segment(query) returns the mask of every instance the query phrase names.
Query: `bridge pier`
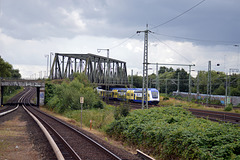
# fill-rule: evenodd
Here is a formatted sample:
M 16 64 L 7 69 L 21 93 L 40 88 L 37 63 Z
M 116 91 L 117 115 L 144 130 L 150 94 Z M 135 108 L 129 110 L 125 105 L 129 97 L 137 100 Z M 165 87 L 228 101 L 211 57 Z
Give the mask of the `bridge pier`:
M 3 103 L 3 87 L 6 86 L 15 86 L 32 87 L 36 87 L 37 89 L 37 104 L 36 104 L 38 107 L 44 105 L 44 99 L 45 85 L 44 81 L 34 80 L 0 80 L 0 105 L 4 104 Z
M 45 93 L 45 88 L 41 87 L 37 87 L 37 105 L 36 103 L 37 107 L 42 106 L 44 105 Z
M 39 103 L 40 99 L 39 101 L 40 97 L 40 87 L 37 87 L 37 105 L 36 103 L 37 107 L 39 107 Z

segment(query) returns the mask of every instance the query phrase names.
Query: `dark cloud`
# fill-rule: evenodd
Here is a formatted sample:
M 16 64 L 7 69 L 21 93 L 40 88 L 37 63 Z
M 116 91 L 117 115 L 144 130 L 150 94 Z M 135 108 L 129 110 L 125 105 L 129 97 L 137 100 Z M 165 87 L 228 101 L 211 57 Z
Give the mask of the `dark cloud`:
M 157 26 L 182 13 L 201 1 L 199 0 L 178 0 L 132 0 L 128 1 L 118 0 L 71 0 L 67 1 L 63 0 L 53 0 L 49 1 L 45 0 L 23 0 L 19 1 L 11 0 L 2 0 L 2 7 L 1 26 L 2 32 L 12 37 L 19 39 L 45 39 L 49 37 L 63 37 L 72 38 L 78 35 L 88 35 L 121 38 L 126 38 L 133 34 L 138 30 L 144 30 L 147 22 L 150 28 Z M 217 0 L 207 0 L 182 16 L 162 26 L 153 29 L 154 32 L 162 34 L 202 40 L 212 40 L 212 44 L 220 43 L 219 41 L 234 43 L 240 43 L 240 25 L 239 16 L 240 18 L 239 2 L 236 0 L 221 1 Z M 171 37 L 157 35 L 158 39 L 165 40 Z M 171 39 L 184 40 L 172 37 Z M 211 43 L 209 41 L 203 43 Z M 189 39 L 186 41 L 192 41 Z

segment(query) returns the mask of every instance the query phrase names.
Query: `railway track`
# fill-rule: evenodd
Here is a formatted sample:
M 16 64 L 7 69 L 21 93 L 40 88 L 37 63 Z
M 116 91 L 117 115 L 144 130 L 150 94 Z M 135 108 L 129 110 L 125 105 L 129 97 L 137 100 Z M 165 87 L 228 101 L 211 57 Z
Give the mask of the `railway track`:
M 240 114 L 234 113 L 224 112 L 216 111 L 202 110 L 200 109 L 186 108 L 188 110 L 194 115 L 199 118 L 206 118 L 213 121 L 222 122 L 227 122 L 235 124 L 239 124 L 240 126 Z M 141 109 L 141 104 L 135 103 L 129 103 L 131 102 L 127 103 L 132 109 Z M 118 106 L 121 104 L 119 103 L 126 103 L 126 102 L 115 101 L 109 100 L 110 101 L 105 101 L 106 103 L 111 105 Z M 149 105 L 149 108 L 154 107 L 161 107 L 158 105 L 159 106 L 154 105 Z
M 31 97 L 34 95 L 34 91 L 29 90 L 28 93 L 22 96 L 23 98 L 20 99 L 20 103 L 23 103 L 22 107 L 23 107 L 36 117 L 44 126 L 50 134 L 55 142 L 64 159 L 95 159 L 97 160 L 102 159 L 106 159 L 117 160 L 122 159 L 114 153 L 83 133 L 64 122 L 41 111 L 37 108 L 32 106 L 30 102 Z
M 5 104 L 3 108 L 0 108 L 0 116 L 3 116 L 16 110 L 17 108 L 18 110 L 19 104 L 17 103 L 21 103 L 21 101 L 22 97 L 30 91 L 30 88 L 26 88 L 24 91 L 19 93 L 9 100 L 8 100 L 7 104 Z
M 235 124 L 240 124 L 240 114 L 234 113 L 223 112 L 217 111 L 202 110 L 198 109 L 189 108 L 188 110 L 192 112 L 192 114 L 198 117 L 206 118 L 210 120 L 217 121 L 229 122 Z

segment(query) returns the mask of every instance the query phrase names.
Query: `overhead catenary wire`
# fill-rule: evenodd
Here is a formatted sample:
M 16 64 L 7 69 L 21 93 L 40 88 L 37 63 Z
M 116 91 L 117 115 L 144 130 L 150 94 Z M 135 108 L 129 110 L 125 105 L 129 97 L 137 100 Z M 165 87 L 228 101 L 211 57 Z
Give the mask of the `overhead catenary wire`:
M 164 34 L 160 33 L 154 32 L 154 34 L 167 37 L 179 39 L 190 40 L 190 41 L 205 42 L 216 43 L 228 45 L 231 44 L 229 45 L 235 44 L 239 44 L 240 42 L 234 41 L 221 41 L 217 40 L 203 39 L 194 38 L 186 37 L 171 35 Z
M 132 35 L 123 41 L 118 44 L 114 46 L 109 48 L 109 49 L 113 49 L 117 47 L 118 47 L 126 42 L 131 39 L 136 35 L 138 34 L 136 33 Z
M 168 45 L 167 44 L 163 42 L 158 38 L 152 34 L 149 34 L 161 43 L 168 47 L 170 49 L 174 52 L 181 56 L 182 57 L 189 62 L 192 63 L 192 61 L 191 61 L 181 54 Z
M 203 0 L 199 2 L 198 3 L 187 10 L 176 16 L 168 20 L 167 21 L 160 24 L 154 27 L 150 28 L 150 30 L 157 28 L 166 24 L 180 17 L 193 9 L 198 6 L 205 1 L 207 0 Z

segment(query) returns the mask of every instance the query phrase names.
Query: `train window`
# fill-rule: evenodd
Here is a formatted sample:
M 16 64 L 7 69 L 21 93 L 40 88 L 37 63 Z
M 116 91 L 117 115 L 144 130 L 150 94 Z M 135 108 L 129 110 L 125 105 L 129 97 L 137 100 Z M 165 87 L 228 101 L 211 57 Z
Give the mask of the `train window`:
M 131 93 L 131 96 L 133 96 L 133 93 Z
M 152 92 L 152 98 L 158 98 L 158 92 Z

